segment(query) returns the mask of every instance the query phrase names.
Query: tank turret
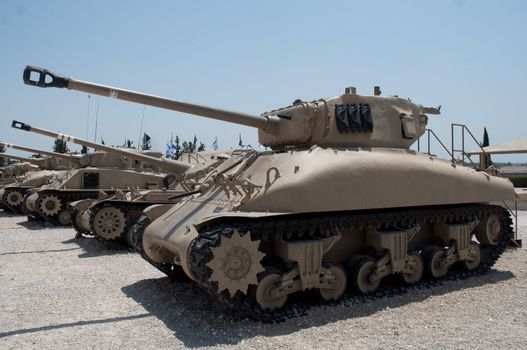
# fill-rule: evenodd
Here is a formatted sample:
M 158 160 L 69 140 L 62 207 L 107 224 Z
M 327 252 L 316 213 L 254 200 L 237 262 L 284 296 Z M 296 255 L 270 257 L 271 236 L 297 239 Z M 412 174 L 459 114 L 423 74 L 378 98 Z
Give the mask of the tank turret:
M 343 95 L 309 102 L 297 100 L 290 106 L 267 112 L 257 116 L 198 105 L 123 89 L 87 82 L 56 74 L 42 68 L 27 66 L 24 71 L 23 77 L 25 84 L 41 87 L 51 87 L 66 88 L 182 112 L 258 128 L 260 144 L 277 149 L 281 149 L 287 146 L 296 146 L 308 148 L 314 145 L 336 147 L 387 147 L 408 149 L 425 131 L 428 119 L 426 114 L 439 114 L 440 108 L 424 107 L 397 96 L 381 97 L 379 89 L 375 90 L 374 96 L 365 96 L 357 95 L 354 88 L 347 88 Z
M 173 174 L 180 174 L 188 170 L 191 166 L 190 164 L 169 159 L 159 158 L 154 157 L 144 154 L 124 149 L 117 148 L 85 140 L 76 137 L 54 132 L 29 125 L 25 123 L 17 121 L 12 121 L 12 127 L 22 130 L 39 134 L 65 141 L 88 147 L 134 160 L 158 167 L 161 171 Z

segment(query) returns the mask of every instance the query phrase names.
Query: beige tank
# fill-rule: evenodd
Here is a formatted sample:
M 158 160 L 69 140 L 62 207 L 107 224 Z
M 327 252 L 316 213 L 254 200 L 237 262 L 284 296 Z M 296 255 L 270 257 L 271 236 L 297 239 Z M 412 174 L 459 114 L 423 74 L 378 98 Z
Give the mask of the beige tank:
M 402 286 L 421 283 L 424 279 L 442 279 L 454 268 L 453 278 L 487 271 L 505 248 L 512 235 L 511 220 L 508 211 L 489 202 L 515 199 L 515 193 L 510 181 L 445 160 L 408 149 L 425 131 L 429 114 L 439 114 L 439 108 L 427 108 L 397 96 L 383 97 L 377 87 L 373 96 L 360 96 L 350 87 L 340 96 L 308 102 L 297 100 L 291 106 L 254 116 L 196 105 L 60 76 L 40 68 L 26 67 L 23 78 L 26 84 L 44 87 L 62 87 L 213 118 L 258 128 L 260 144 L 273 148 L 271 152 L 250 152 L 227 160 L 197 183 L 181 181 L 182 185 L 198 192 L 183 199 L 146 227 L 142 239 L 143 252 L 150 261 L 179 270 L 222 301 L 254 318 L 270 320 L 294 309 L 286 303 L 289 295 L 315 289 L 323 300 L 349 298 L 356 294 L 382 293 L 381 280 L 390 275 L 400 275 Z
M 106 198 L 120 191 L 131 191 L 161 189 L 167 186 L 174 180 L 172 176 L 167 176 L 166 172 L 177 174 L 191 168 L 189 164 L 172 160 L 153 157 L 142 152 L 116 148 L 31 126 L 21 122 L 13 121 L 12 126 L 21 130 L 33 132 L 54 138 L 81 145 L 104 151 L 105 156 L 97 157 L 87 154 L 88 162 L 81 160 L 80 164 L 90 164 L 73 170 L 49 184 L 33 190 L 32 194 L 26 198 L 25 204 L 31 214 L 38 217 L 64 225 L 72 223 L 72 214 L 68 207 L 68 203 L 86 199 Z M 125 161 L 117 163 L 118 167 L 100 167 L 104 162 L 113 159 L 109 155 Z M 153 165 L 162 172 L 154 172 L 144 165 Z M 107 222 L 113 217 L 103 217 L 104 227 L 108 226 Z M 158 152 L 148 151 L 151 154 L 162 155 Z M 128 169 L 122 166 L 129 165 Z M 98 167 L 93 167 L 94 162 Z
M 17 160 L 23 162 L 15 168 L 10 168 L 11 170 L 6 173 L 2 172 L 3 181 L 5 175 L 11 174 L 12 178 L 6 177 L 5 184 L 0 191 L 0 202 L 3 209 L 18 213 L 25 211 L 24 202 L 27 192 L 35 186 L 39 187 L 52 181 L 55 171 L 65 170 L 78 165 L 79 158 L 75 156 L 46 151 L 12 144 L 10 143 L 0 142 L 5 148 L 10 148 L 42 155 L 47 157 L 37 158 L 29 158 L 0 153 L 0 157 Z M 28 171 L 35 172 L 30 175 L 25 176 Z M 43 171 L 35 171 L 39 169 Z

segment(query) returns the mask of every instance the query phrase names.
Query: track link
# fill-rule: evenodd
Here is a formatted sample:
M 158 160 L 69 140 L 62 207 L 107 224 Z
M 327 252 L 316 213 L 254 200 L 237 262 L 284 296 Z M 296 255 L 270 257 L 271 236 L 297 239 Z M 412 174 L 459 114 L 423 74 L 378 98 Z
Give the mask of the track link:
M 447 281 L 460 280 L 488 272 L 506 248 L 513 234 L 510 213 L 502 207 L 489 205 L 472 205 L 468 206 L 454 206 L 446 208 L 437 207 L 422 209 L 394 210 L 356 214 L 348 214 L 288 220 L 279 218 L 273 221 L 241 222 L 206 227 L 201 230 L 191 249 L 190 257 L 191 271 L 199 285 L 209 293 L 235 310 L 250 318 L 264 322 L 280 322 L 286 319 L 302 315 L 313 306 L 325 304 L 338 304 L 353 305 L 385 297 L 406 294 L 409 290 L 424 289 L 441 284 Z M 479 267 L 470 271 L 462 267 L 452 266 L 447 275 L 441 278 L 424 277 L 420 282 L 410 285 L 385 285 L 372 294 L 358 295 L 348 292 L 339 301 L 327 302 L 317 299 L 304 298 L 297 303 L 289 303 L 279 310 L 263 310 L 254 302 L 249 293 L 245 295 L 238 291 L 232 298 L 226 290 L 217 294 L 217 283 L 208 282 L 212 270 L 206 265 L 213 257 L 211 248 L 219 246 L 222 236 L 230 237 L 235 229 L 243 233 L 250 232 L 252 240 L 259 239 L 264 243 L 273 239 L 281 238 L 286 240 L 300 238 L 328 237 L 339 228 L 352 229 L 376 228 L 413 225 L 422 223 L 455 222 L 465 222 L 496 213 L 501 219 L 503 234 L 499 243 L 494 246 L 481 246 L 482 255 Z M 272 265 L 273 261 L 266 261 L 267 256 L 262 263 L 266 265 Z

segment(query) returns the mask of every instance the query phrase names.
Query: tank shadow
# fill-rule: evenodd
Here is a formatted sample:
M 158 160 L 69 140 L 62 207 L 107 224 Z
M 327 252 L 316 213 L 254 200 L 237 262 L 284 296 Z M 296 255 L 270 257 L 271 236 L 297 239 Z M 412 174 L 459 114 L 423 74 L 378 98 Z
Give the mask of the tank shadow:
M 320 326 L 336 322 L 340 320 L 368 316 L 387 308 L 396 308 L 416 302 L 420 302 L 433 296 L 446 294 L 451 292 L 500 282 L 513 278 L 514 274 L 510 272 L 493 270 L 484 276 L 475 277 L 460 281 L 450 281 L 438 286 L 425 289 L 413 289 L 399 296 L 383 298 L 351 305 L 345 302 L 314 306 L 305 313 L 315 315 L 315 317 L 298 316 L 277 324 L 266 324 L 248 319 L 223 305 L 191 282 L 174 282 L 167 278 L 143 280 L 122 288 L 123 292 L 140 304 L 151 314 L 155 316 L 174 332 L 174 336 L 190 348 L 219 345 L 233 345 L 238 344 L 243 340 L 261 335 L 272 336 L 278 336 L 292 333 L 315 326 Z
M 23 216 L 23 214 L 14 213 L 10 211 L 8 211 L 4 209 L 3 209 L 1 210 L 0 211 L 0 218 L 5 217 L 10 217 Z
M 45 326 L 32 328 L 20 329 L 12 331 L 0 333 L 0 339 L 6 337 L 47 331 L 73 327 L 97 324 L 115 323 L 116 322 L 132 320 L 142 318 L 149 317 L 152 315 L 146 314 L 137 315 L 124 317 L 117 317 L 104 319 L 83 321 Z
M 121 242 L 117 241 L 101 241 L 93 237 L 87 237 L 83 236 L 78 238 L 74 237 L 62 242 L 64 244 L 70 244 L 74 243 L 78 245 L 83 251 L 83 253 L 79 254 L 78 258 L 90 258 L 109 255 L 122 254 L 129 254 L 133 252 L 128 246 Z M 72 235 L 76 232 L 72 230 Z
M 26 219 L 26 220 L 18 222 L 17 224 L 27 229 L 32 231 L 45 229 L 50 230 L 56 230 L 63 229 L 66 227 L 62 226 L 58 226 L 53 224 L 49 222 L 43 221 L 45 220 Z M 22 214 L 16 214 L 18 215 L 22 218 L 27 218 L 27 216 Z
M 0 256 L 11 255 L 31 254 L 51 253 L 56 252 L 60 252 L 76 250 L 81 249 L 80 247 L 78 248 L 58 249 L 46 250 L 28 251 L 12 252 L 0 253 Z

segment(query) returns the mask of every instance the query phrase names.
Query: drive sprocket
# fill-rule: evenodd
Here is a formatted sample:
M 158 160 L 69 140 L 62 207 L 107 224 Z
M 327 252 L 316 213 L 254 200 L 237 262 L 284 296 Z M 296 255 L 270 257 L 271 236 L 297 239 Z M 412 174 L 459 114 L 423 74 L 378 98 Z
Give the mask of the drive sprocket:
M 15 191 L 17 190 L 9 192 L 6 196 L 6 201 L 9 206 L 15 208 L 22 204 L 23 199 L 24 195 L 19 191 Z
M 39 201 L 39 209 L 40 213 L 46 216 L 51 217 L 56 215 L 60 212 L 62 204 L 62 202 L 58 196 L 50 194 L 45 194 Z
M 206 264 L 212 271 L 209 281 L 218 283 L 218 294 L 227 288 L 231 296 L 235 295 L 238 290 L 247 295 L 249 285 L 258 283 L 257 275 L 264 270 L 260 262 L 266 255 L 258 250 L 260 241 L 252 241 L 249 233 L 242 234 L 237 229 L 229 236 L 222 236 L 218 246 L 211 248 L 213 259 Z

